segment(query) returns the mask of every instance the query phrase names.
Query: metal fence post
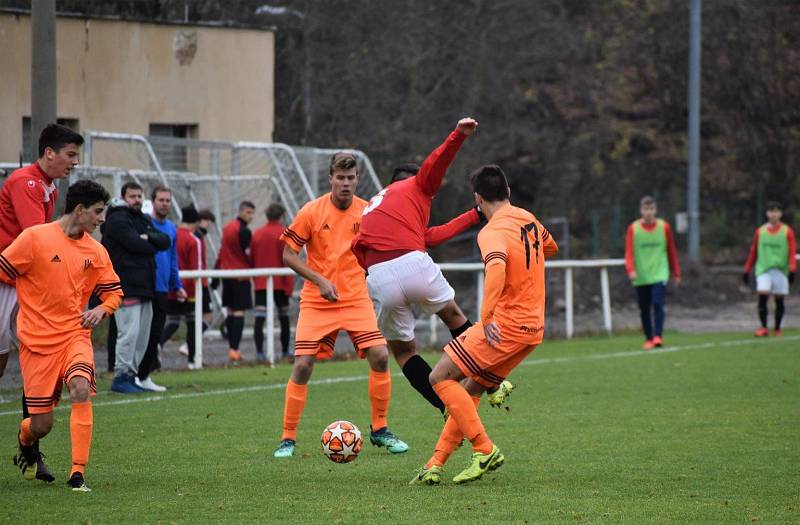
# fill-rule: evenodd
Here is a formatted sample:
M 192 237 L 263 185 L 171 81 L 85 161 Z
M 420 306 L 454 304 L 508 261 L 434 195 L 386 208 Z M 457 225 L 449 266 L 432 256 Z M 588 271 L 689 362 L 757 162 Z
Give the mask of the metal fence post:
M 267 356 L 270 366 L 273 367 L 275 362 L 274 326 L 274 306 L 273 295 L 274 287 L 273 276 L 271 275 L 267 277 L 266 301 L 267 305 L 267 320 L 266 318 L 267 331 L 266 335 L 267 339 Z
M 437 342 L 436 325 L 436 314 L 431 314 L 429 317 L 429 347 L 435 348 Z
M 202 368 L 203 364 L 203 317 L 202 306 L 203 300 L 202 277 L 197 277 L 195 280 L 195 302 L 194 309 L 195 325 L 194 329 L 195 347 L 195 352 L 194 365 L 198 368 Z
M 566 337 L 570 339 L 572 338 L 574 333 L 573 290 L 573 271 L 571 267 L 567 267 L 565 270 L 565 321 Z
M 476 293 L 477 297 L 476 306 L 477 310 L 476 315 L 476 319 L 480 319 L 482 304 L 484 293 L 484 275 L 482 270 L 476 272 Z
M 605 331 L 610 335 L 612 334 L 612 317 L 610 301 L 610 292 L 608 272 L 607 267 L 601 267 L 601 287 L 602 307 Z

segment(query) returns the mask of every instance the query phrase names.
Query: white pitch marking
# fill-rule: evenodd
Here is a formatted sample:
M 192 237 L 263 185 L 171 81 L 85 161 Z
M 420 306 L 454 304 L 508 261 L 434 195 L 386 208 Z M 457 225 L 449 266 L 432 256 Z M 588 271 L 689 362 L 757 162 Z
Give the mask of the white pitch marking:
M 657 348 L 649 351 L 634 351 L 606 353 L 586 356 L 560 357 L 527 360 L 520 364 L 526 366 L 573 362 L 624 357 L 634 357 L 693 350 L 750 345 L 800 340 L 800 336 L 787 336 L 780 339 L 760 339 L 756 340 L 748 339 L 734 340 L 715 343 L 706 343 L 678 346 Z M 167 401 L 216 395 L 226 395 L 250 392 L 276 390 L 285 388 L 285 383 L 258 385 L 228 389 L 222 389 L 199 392 L 182 393 L 170 395 L 135 397 L 106 401 L 94 402 L 93 407 L 114 406 L 148 402 Z M 368 376 L 345 376 L 309 381 L 309 384 L 316 385 L 335 384 L 368 380 Z M 17 409 L 8 411 L 0 412 L 0 417 L 14 415 L 18 416 L 21 412 Z M 64 410 L 69 408 L 69 404 L 61 404 L 54 410 Z M 397 373 L 392 377 L 401 377 L 403 374 Z M 103 397 L 108 394 L 101 394 Z

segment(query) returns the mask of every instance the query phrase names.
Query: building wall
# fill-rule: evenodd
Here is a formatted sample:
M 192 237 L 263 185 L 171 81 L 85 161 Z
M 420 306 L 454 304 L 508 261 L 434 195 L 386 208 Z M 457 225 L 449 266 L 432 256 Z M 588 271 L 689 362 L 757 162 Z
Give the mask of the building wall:
M 79 119 L 79 131 L 90 130 L 148 134 L 150 123 L 197 124 L 195 139 L 271 141 L 274 127 L 274 34 L 268 30 L 146 23 L 114 20 L 59 17 L 57 21 L 58 113 L 59 118 Z M 22 146 L 22 119 L 30 115 L 31 65 L 31 21 L 28 15 L 0 13 L 0 79 L 0 162 L 16 162 Z M 193 40 L 197 51 L 191 53 Z

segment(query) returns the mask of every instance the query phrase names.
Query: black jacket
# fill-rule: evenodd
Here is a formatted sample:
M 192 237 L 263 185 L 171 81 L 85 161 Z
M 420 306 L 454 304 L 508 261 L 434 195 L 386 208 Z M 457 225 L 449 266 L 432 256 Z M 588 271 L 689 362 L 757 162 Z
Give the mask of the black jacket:
M 101 229 L 102 241 L 110 256 L 114 269 L 120 278 L 124 297 L 149 298 L 154 297 L 155 281 L 155 252 L 169 248 L 171 244 L 169 236 L 157 230 L 153 225 L 149 217 L 125 205 L 121 205 L 116 198 L 107 211 L 106 220 Z M 142 234 L 147 234 L 147 239 L 140 238 Z

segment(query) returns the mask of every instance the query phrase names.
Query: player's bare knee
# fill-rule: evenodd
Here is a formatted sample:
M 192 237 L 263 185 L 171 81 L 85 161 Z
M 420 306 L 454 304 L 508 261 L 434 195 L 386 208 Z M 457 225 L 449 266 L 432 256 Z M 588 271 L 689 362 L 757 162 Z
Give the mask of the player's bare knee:
M 76 377 L 71 379 L 68 386 L 69 386 L 70 399 L 72 403 L 81 403 L 89 400 L 90 390 L 90 386 L 88 380 L 82 377 Z
M 454 300 L 450 300 L 442 309 L 437 312 L 437 316 L 450 328 L 463 325 L 468 320 Z
M 401 366 L 416 353 L 416 348 L 415 341 L 410 341 L 390 340 L 389 344 L 392 354 Z
M 301 384 L 306 384 L 312 375 L 314 364 L 314 360 L 313 356 L 296 356 L 291 375 L 291 378 L 294 383 Z
M 42 414 L 35 414 L 31 416 L 31 430 L 36 437 L 40 439 L 50 433 L 52 429 L 54 420 L 53 417 L 52 412 L 48 413 Z
M 375 347 L 372 347 L 367 350 L 367 359 L 372 370 L 380 372 L 385 372 L 388 368 L 388 349 L 384 346 L 379 346 Z

